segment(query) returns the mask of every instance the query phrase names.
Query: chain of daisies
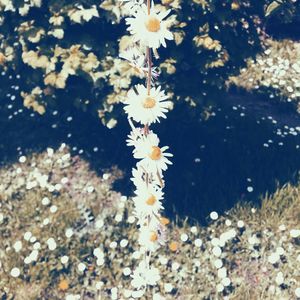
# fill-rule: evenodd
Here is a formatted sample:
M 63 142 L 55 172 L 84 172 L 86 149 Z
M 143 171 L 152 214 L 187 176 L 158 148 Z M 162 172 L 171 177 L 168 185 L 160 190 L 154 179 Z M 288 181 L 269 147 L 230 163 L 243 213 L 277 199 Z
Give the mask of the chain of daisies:
M 151 254 L 164 244 L 166 239 L 166 226 L 169 221 L 161 215 L 164 183 L 163 173 L 171 163 L 168 158 L 174 155 L 165 152 L 169 146 L 159 147 L 159 137 L 149 128 L 152 123 L 159 122 L 160 118 L 165 118 L 171 104 L 161 86 L 155 87 L 155 80 L 158 76 L 158 70 L 152 67 L 152 52 L 157 55 L 157 50 L 161 45 L 166 47 L 166 40 L 173 40 L 173 35 L 168 29 L 166 18 L 170 10 L 165 11 L 155 6 L 153 2 L 140 0 L 119 0 L 124 3 L 124 8 L 130 16 L 126 18 L 126 24 L 129 25 L 128 30 L 132 35 L 133 45 L 119 56 L 129 61 L 133 68 L 146 78 L 146 84 L 137 84 L 129 91 L 124 102 L 124 110 L 128 115 L 128 119 L 132 132 L 128 135 L 127 146 L 134 146 L 133 155 L 138 160 L 136 167 L 132 169 L 132 180 L 136 188 L 133 199 L 135 216 L 138 218 L 140 251 L 143 258 L 133 273 L 131 282 L 132 286 L 143 294 L 148 285 L 155 285 L 160 278 L 158 269 L 150 264 Z M 138 122 L 139 126 L 135 127 L 134 123 Z

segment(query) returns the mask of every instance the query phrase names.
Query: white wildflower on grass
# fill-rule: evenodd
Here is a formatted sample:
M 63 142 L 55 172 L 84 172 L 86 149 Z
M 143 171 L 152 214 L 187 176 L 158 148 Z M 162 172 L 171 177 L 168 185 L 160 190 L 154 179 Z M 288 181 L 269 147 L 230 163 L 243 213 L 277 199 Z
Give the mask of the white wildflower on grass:
M 50 238 L 47 240 L 47 244 L 49 249 L 50 250 L 52 251 L 56 249 L 57 245 L 55 240 L 53 239 L 55 238 Z
M 12 269 L 10 273 L 12 277 L 16 277 L 15 278 L 20 276 L 21 272 L 20 273 L 20 269 L 15 267 L 15 268 Z
M 181 241 L 186 242 L 188 239 L 188 235 L 185 233 L 183 233 L 183 235 L 182 233 L 180 237 Z
M 159 11 L 152 7 L 148 16 L 147 5 L 142 5 L 140 9 L 131 17 L 126 18 L 126 24 L 129 25 L 128 30 L 132 35 L 134 40 L 141 43 L 141 45 L 156 49 L 160 47 L 160 45 L 166 48 L 166 44 L 165 40 L 172 40 L 174 35 L 170 32 L 167 27 L 167 22 L 164 20 L 170 12 L 170 10 L 164 11 Z
M 131 269 L 129 267 L 125 267 L 123 270 L 123 274 L 126 276 L 129 276 L 131 273 Z
M 165 112 L 168 112 L 171 102 L 165 100 L 169 98 L 166 96 L 164 91 L 162 91 L 160 87 L 156 88 L 151 88 L 149 94 L 146 87 L 140 84 L 135 86 L 137 92 L 133 89 L 130 90 L 127 95 L 127 98 L 124 103 L 125 105 L 124 109 L 128 116 L 134 120 L 144 125 L 159 122 L 159 118 L 166 118 Z
M 194 241 L 196 247 L 201 247 L 203 243 L 201 239 L 200 240 L 199 238 Z
M 16 241 L 13 246 L 13 247 L 17 253 L 18 252 L 22 249 L 22 242 L 20 241 Z
M 67 264 L 69 260 L 69 257 L 67 256 L 62 256 L 60 260 L 62 264 Z
M 280 255 L 279 254 L 275 252 L 276 253 L 271 253 L 268 257 L 268 262 L 272 264 L 276 264 L 279 260 L 280 259 Z
M 296 238 L 300 236 L 300 229 L 291 229 L 290 231 L 290 235 L 292 238 Z
M 86 265 L 85 264 L 80 262 L 77 266 L 78 271 L 80 272 L 84 272 L 86 268 Z

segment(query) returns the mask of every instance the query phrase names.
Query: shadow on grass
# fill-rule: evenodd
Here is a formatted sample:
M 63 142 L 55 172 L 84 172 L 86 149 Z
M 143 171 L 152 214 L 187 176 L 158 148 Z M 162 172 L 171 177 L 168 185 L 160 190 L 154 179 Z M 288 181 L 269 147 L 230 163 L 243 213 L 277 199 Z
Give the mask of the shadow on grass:
M 250 200 L 259 203 L 259 196 L 275 190 L 278 184 L 295 181 L 300 167 L 299 145 L 300 141 L 299 136 L 291 135 L 289 129 L 282 127 L 282 134 L 286 133 L 285 138 L 274 134 L 280 125 L 273 124 L 267 115 L 264 120 L 248 112 L 246 107 L 238 106 L 224 106 L 216 109 L 213 116 L 208 121 L 202 121 L 196 110 L 187 109 L 187 105 L 177 105 L 175 109 L 170 113 L 168 119 L 152 127 L 161 139 L 161 145 L 170 145 L 170 150 L 174 155 L 173 161 L 174 165 L 170 167 L 165 176 L 166 181 L 165 198 L 166 214 L 172 218 L 177 214 L 183 217 L 188 216 L 204 223 L 207 216 L 213 209 L 220 213 L 233 207 L 238 200 Z M 131 149 L 125 146 L 125 138 L 129 132 L 129 126 L 125 117 L 120 119 L 117 127 L 110 130 L 102 126 L 98 118 L 70 107 L 65 106 L 63 111 L 53 113 L 49 108 L 44 116 L 32 115 L 26 108 L 23 112 L 17 111 L 22 108 L 21 100 L 16 99 L 9 109 L 10 100 L 3 100 L 0 109 L 0 157 L 2 165 L 17 160 L 20 155 L 43 150 L 47 147 L 57 147 L 63 142 L 69 145 L 74 153 L 79 153 L 91 163 L 92 168 L 101 174 L 104 169 L 116 165 L 125 172 L 125 177 L 116 183 L 115 188 L 131 196 L 133 189 L 130 181 L 131 169 L 135 162 L 131 154 Z M 9 115 L 14 116 L 8 120 Z

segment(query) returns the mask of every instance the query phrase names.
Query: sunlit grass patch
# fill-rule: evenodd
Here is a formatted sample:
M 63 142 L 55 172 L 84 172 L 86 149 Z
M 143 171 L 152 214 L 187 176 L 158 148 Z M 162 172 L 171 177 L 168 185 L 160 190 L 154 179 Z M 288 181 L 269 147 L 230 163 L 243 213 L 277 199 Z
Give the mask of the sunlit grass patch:
M 10 299 L 98 299 L 129 299 L 134 296 L 131 285 L 131 275 L 140 256 L 133 207 L 130 199 L 111 190 L 111 184 L 117 173 L 106 173 L 102 176 L 98 176 L 89 169 L 87 164 L 78 157 L 70 157 L 66 148 L 54 152 L 50 159 L 52 163 L 46 168 L 49 153 L 35 154 L 21 163 L 16 163 L 0 171 L 1 189 L 0 228 L 1 234 L 0 247 L 1 275 L 0 290 L 1 296 Z M 223 215 L 214 212 L 209 215 L 210 222 L 206 228 L 190 223 L 188 219 L 172 221 L 167 225 L 169 232 L 166 245 L 160 248 L 153 259 L 155 266 L 159 268 L 161 276 L 158 286 L 148 290 L 147 294 L 140 299 L 236 299 L 295 299 L 299 287 L 300 247 L 299 238 L 300 188 L 286 185 L 271 196 L 266 197 L 262 202 L 261 208 L 242 203 Z M 32 176 L 39 171 L 42 175 L 49 175 L 48 180 L 34 186 Z M 65 155 L 70 158 L 65 163 L 57 162 Z M 51 187 L 59 183 L 63 186 L 58 190 Z

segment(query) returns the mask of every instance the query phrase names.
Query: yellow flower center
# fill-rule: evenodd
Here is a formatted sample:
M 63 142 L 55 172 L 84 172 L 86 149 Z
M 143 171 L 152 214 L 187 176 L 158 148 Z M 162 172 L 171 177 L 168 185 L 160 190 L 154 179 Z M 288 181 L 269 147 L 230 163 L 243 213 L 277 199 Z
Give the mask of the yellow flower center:
M 150 205 L 154 205 L 154 204 L 156 201 L 156 199 L 154 195 L 152 195 L 147 199 L 146 204 Z
M 151 32 L 158 32 L 160 29 L 160 20 L 158 18 L 151 16 L 149 16 L 147 22 L 146 20 L 145 25 L 148 31 Z
M 159 160 L 161 157 L 161 150 L 160 148 L 156 146 L 152 146 L 152 151 L 149 156 L 152 160 Z
M 156 100 L 153 98 L 149 96 L 144 100 L 143 105 L 143 107 L 147 109 L 153 108 L 156 104 Z
M 152 232 L 150 236 L 150 240 L 151 242 L 155 242 L 158 238 L 158 235 L 154 232 Z

